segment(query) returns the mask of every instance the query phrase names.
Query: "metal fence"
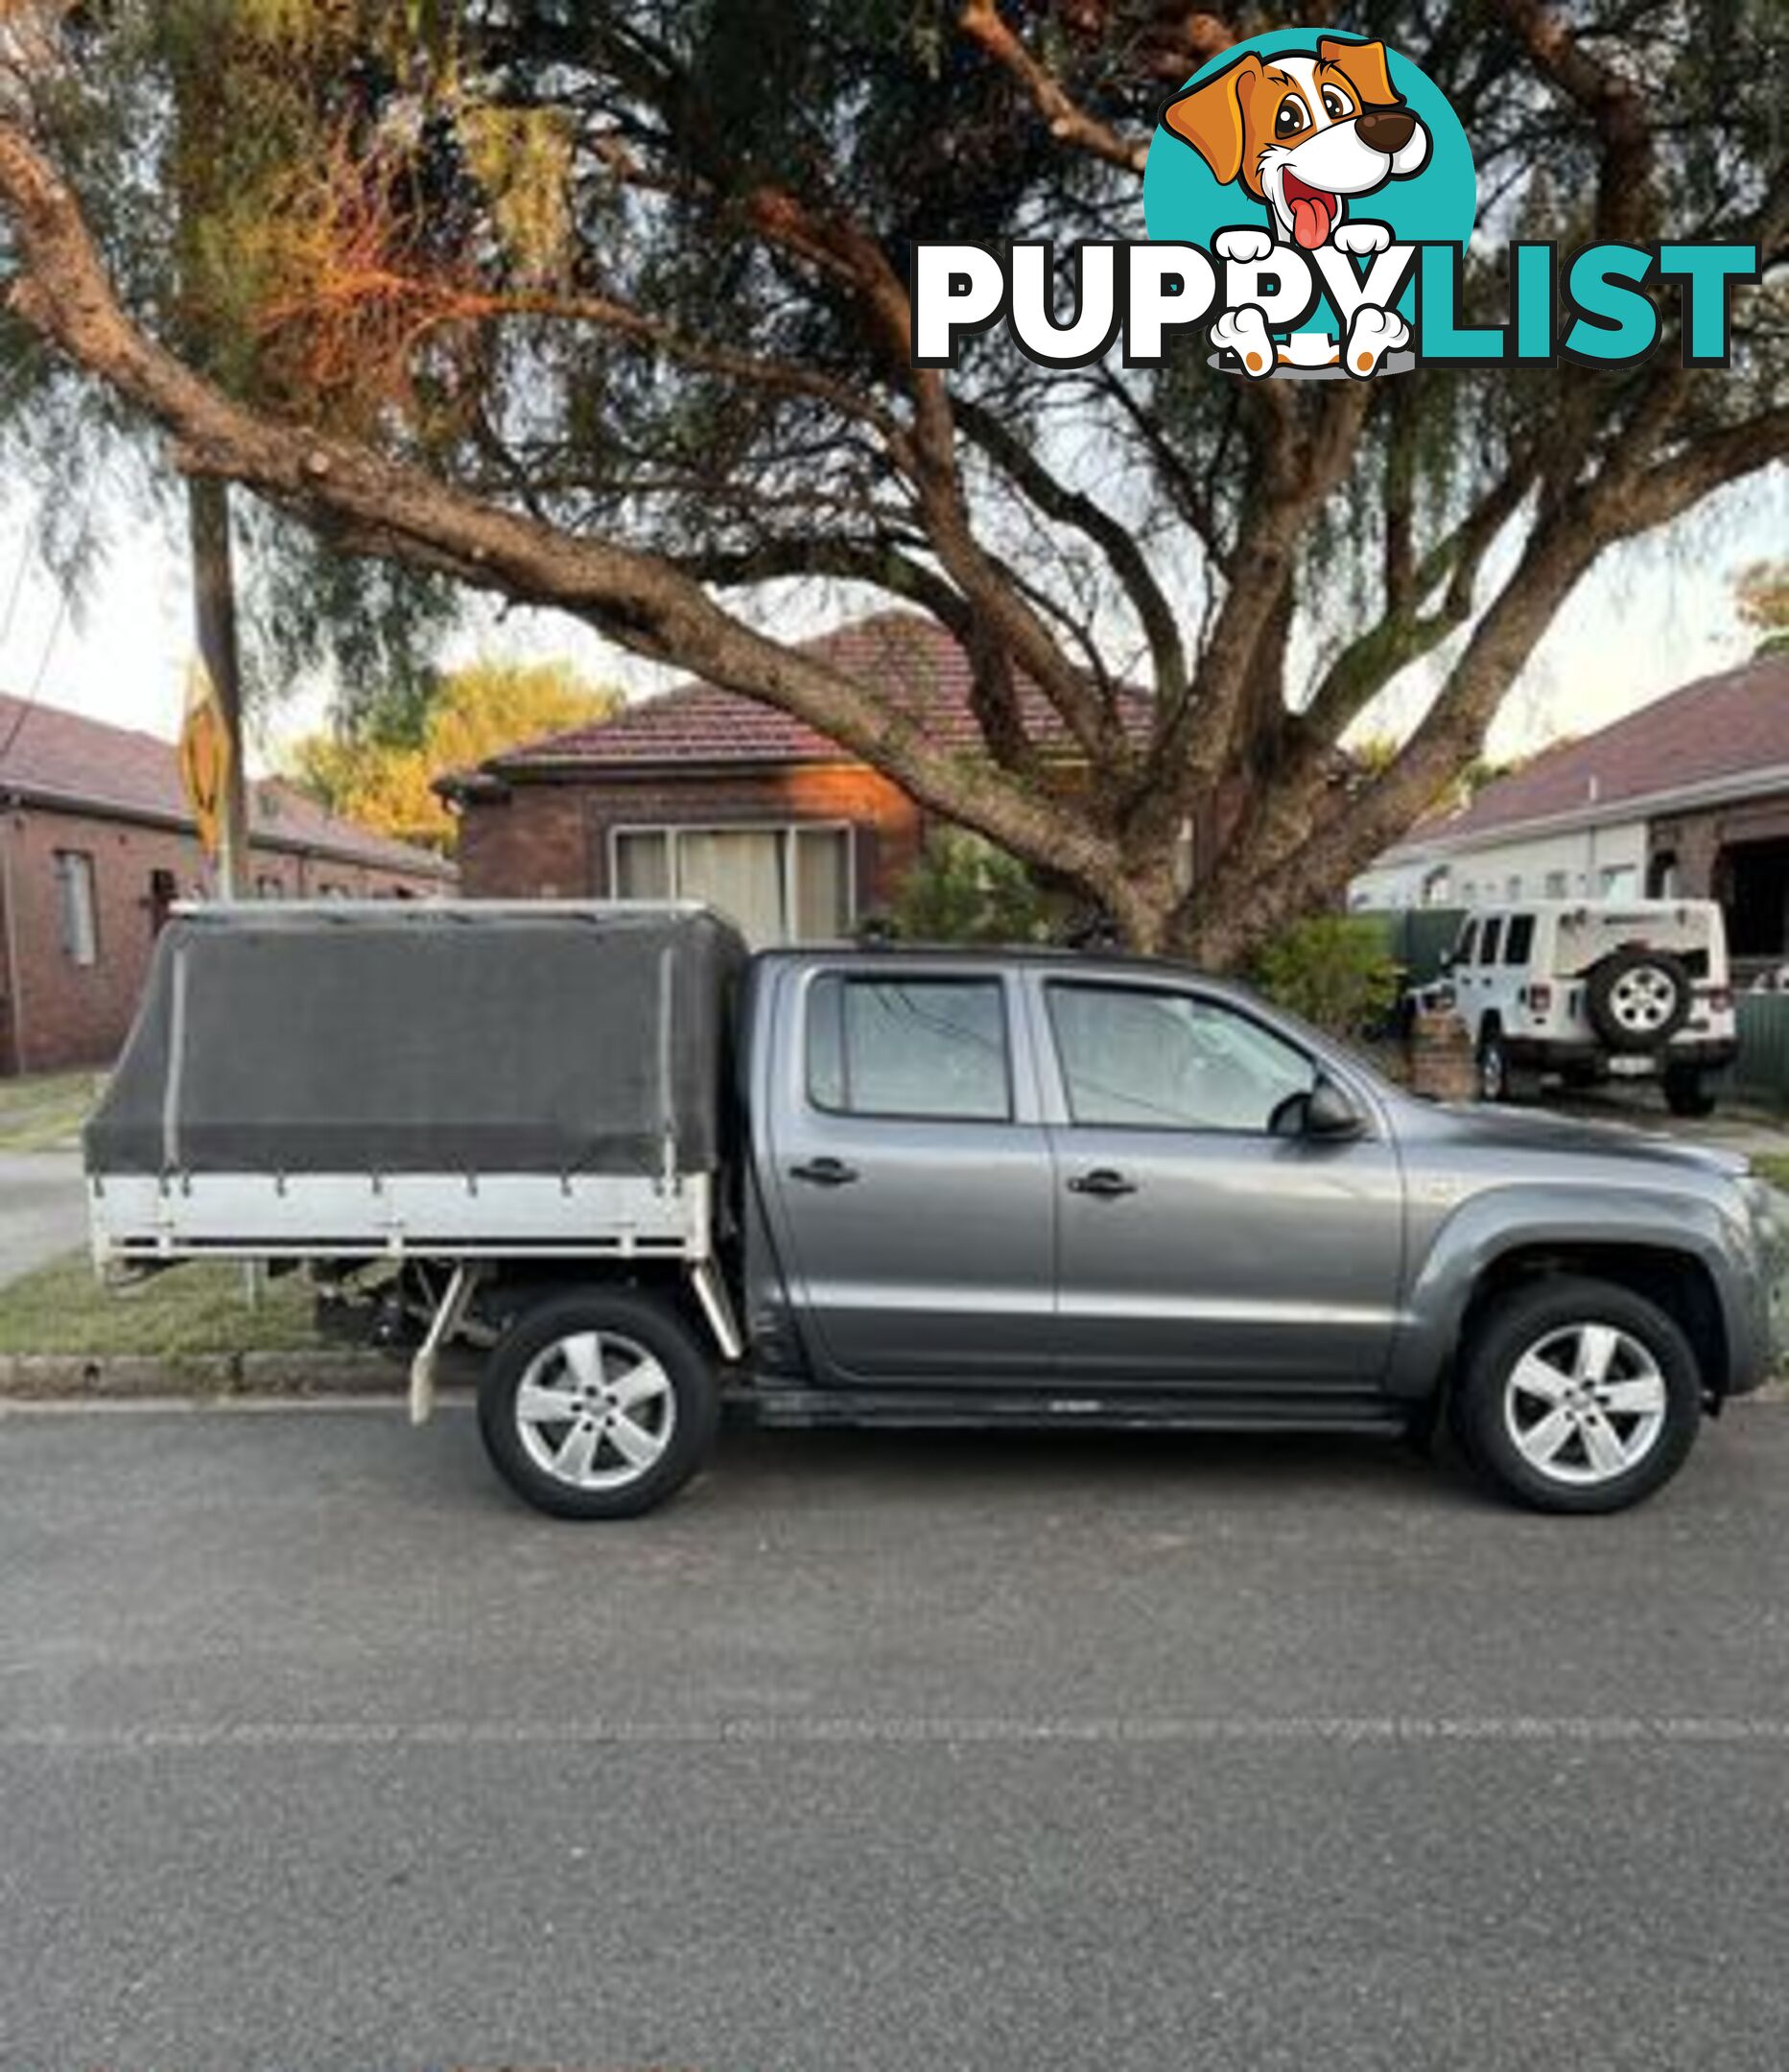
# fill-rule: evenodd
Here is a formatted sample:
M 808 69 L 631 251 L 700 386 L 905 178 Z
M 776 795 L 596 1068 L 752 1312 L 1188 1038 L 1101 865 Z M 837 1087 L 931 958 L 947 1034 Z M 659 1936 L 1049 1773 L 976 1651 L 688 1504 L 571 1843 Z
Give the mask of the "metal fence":
M 1741 1099 L 1789 1112 L 1789 994 L 1741 994 L 1736 1001 L 1739 1042 L 1739 1056 L 1727 1077 L 1730 1090 Z
M 1455 907 L 1418 907 L 1398 909 L 1374 909 L 1360 913 L 1358 918 L 1374 921 L 1383 930 L 1391 956 L 1404 970 L 1407 985 L 1426 985 L 1440 976 L 1443 958 L 1457 938 L 1466 909 Z

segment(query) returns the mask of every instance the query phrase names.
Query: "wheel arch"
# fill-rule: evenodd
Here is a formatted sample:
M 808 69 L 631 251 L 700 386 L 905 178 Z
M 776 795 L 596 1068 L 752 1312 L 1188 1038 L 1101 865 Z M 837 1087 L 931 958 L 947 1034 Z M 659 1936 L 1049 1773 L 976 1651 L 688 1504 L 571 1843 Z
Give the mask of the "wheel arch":
M 1607 1282 L 1658 1306 L 1679 1326 L 1695 1353 L 1707 1391 L 1717 1396 L 1724 1392 L 1732 1352 L 1718 1288 L 1707 1263 L 1691 1251 L 1656 1242 L 1580 1240 L 1514 1244 L 1494 1257 L 1473 1283 L 1459 1320 L 1457 1343 L 1468 1344 L 1484 1318 L 1503 1295 L 1550 1278 L 1580 1278 Z
M 1724 1236 L 1711 1203 L 1605 1196 L 1576 1204 L 1561 1203 L 1555 1189 L 1515 1188 L 1478 1196 L 1459 1209 L 1435 1236 L 1410 1287 L 1406 1323 L 1392 1367 L 1391 1392 L 1413 1399 L 1447 1391 L 1467 1335 L 1499 1294 L 1544 1275 L 1577 1275 L 1605 1280 L 1659 1304 L 1681 1326 L 1695 1352 L 1710 1397 L 1717 1401 L 1730 1389 L 1744 1326 L 1726 1266 Z

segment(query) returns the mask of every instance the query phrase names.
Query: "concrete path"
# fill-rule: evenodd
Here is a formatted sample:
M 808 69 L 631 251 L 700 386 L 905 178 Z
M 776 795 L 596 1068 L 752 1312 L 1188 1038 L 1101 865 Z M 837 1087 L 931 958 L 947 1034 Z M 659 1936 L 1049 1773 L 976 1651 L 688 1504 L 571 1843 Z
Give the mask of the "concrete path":
M 0 1153 L 0 1286 L 85 1243 L 88 1227 L 80 1154 L 71 1152 Z

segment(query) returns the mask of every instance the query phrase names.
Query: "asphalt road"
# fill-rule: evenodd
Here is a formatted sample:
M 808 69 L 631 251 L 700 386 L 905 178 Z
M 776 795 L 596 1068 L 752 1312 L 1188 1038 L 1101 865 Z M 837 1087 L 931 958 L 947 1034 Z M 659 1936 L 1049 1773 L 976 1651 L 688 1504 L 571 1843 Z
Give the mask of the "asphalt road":
M 87 1234 L 86 1200 L 78 1152 L 0 1153 L 0 1285 L 85 1244 Z
M 1648 1508 L 1609 1521 L 1548 1521 L 1506 1512 L 1395 1448 L 1360 1443 L 741 1436 L 674 1508 L 630 1528 L 559 1526 L 518 1509 L 487 1475 L 463 1410 L 412 1436 L 386 1410 L 15 1414 L 0 1419 L 0 2065 L 35 2068 L 382 2067 L 1024 2068 L 1781 2066 L 1789 2006 L 1789 1408 L 1752 1406 L 1710 1429 L 1680 1482 Z

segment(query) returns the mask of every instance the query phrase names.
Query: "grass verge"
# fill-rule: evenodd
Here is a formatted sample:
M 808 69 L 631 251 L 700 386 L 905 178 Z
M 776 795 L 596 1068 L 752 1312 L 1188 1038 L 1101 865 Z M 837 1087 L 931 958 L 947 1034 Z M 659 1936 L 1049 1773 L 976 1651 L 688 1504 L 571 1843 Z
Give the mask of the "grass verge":
M 233 1264 L 196 1264 L 179 1267 L 119 1290 L 101 1286 L 85 1255 L 77 1253 L 0 1287 L 0 1354 L 155 1356 L 168 1359 L 265 1351 L 313 1350 L 321 1344 L 314 1330 L 310 1283 L 296 1274 L 263 1283 L 258 1307 L 247 1303 L 244 1268 Z
M 1753 1153 L 1751 1163 L 1754 1170 L 1780 1191 L 1789 1192 L 1789 1154 L 1770 1153 Z
M 78 1142 L 80 1130 L 105 1084 L 105 1074 L 90 1071 L 41 1075 L 0 1080 L 0 1152 L 31 1152 L 71 1147 Z

